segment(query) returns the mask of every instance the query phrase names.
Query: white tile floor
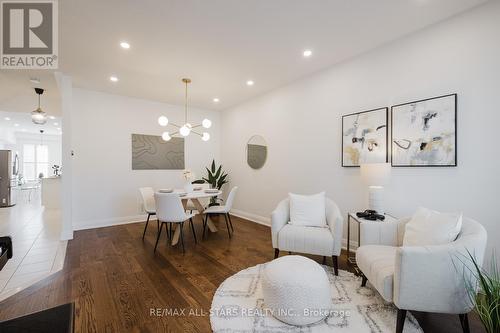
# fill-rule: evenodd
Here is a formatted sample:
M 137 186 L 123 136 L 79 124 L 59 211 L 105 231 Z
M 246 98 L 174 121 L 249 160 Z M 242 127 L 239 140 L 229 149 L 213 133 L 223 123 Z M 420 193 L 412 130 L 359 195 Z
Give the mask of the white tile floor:
M 29 203 L 25 200 L 10 208 L 0 208 L 0 235 L 4 236 L 11 235 L 13 243 L 13 258 L 9 260 L 5 266 L 0 272 L 0 301 L 14 294 L 40 280 L 61 269 L 64 263 L 67 241 L 59 241 L 61 227 L 60 212 L 55 210 L 44 210 L 40 203 L 40 197 L 37 192 Z

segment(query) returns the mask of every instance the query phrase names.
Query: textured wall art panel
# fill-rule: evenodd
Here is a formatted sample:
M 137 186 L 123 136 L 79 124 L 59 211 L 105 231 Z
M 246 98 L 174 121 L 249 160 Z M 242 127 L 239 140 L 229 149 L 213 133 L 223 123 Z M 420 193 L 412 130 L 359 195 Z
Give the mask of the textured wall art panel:
M 387 126 L 388 108 L 378 109 L 342 116 L 342 166 L 347 167 L 355 167 L 365 163 L 383 163 L 387 162 L 387 156 L 388 152 L 387 143 Z
M 153 170 L 157 169 L 168 170 L 181 170 L 185 168 L 184 153 L 184 138 L 173 138 L 169 141 L 164 141 L 160 136 L 136 134 L 132 134 L 132 170 Z
M 457 94 L 443 96 L 399 105 L 392 107 L 392 166 L 457 166 L 456 154 L 457 152 L 456 141 L 456 104 Z

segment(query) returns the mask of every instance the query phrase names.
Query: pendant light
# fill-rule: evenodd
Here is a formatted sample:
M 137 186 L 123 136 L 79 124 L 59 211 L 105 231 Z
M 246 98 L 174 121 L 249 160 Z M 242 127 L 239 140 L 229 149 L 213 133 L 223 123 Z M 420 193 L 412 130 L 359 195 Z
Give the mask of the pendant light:
M 192 125 L 188 121 L 188 84 L 191 83 L 191 79 L 187 78 L 183 78 L 182 81 L 185 85 L 185 94 L 184 117 L 184 121 L 183 125 L 178 125 L 174 123 L 169 122 L 168 118 L 162 115 L 158 119 L 158 124 L 163 127 L 170 125 L 178 129 L 170 134 L 167 130 L 161 134 L 164 141 L 169 141 L 173 137 L 180 135 L 182 137 L 186 137 L 193 133 L 201 137 L 202 141 L 208 141 L 210 138 L 210 134 L 206 132 L 201 133 L 193 129 L 201 127 L 207 129 L 211 127 L 212 123 L 209 119 L 204 119 L 201 124 Z
M 41 125 L 45 124 L 47 121 L 47 115 L 41 108 L 40 103 L 41 95 L 43 94 L 44 90 L 44 89 L 39 88 L 35 88 L 35 91 L 38 96 L 38 108 L 35 110 L 31 112 L 31 116 L 33 123 Z

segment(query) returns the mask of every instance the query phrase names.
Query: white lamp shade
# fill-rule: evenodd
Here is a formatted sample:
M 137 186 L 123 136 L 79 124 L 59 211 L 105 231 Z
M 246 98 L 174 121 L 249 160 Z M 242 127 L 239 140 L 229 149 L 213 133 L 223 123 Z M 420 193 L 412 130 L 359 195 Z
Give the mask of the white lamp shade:
M 372 163 L 368 164 L 361 164 L 360 169 L 362 181 L 368 186 L 382 186 L 386 185 L 389 180 L 391 171 L 391 165 L 388 163 Z

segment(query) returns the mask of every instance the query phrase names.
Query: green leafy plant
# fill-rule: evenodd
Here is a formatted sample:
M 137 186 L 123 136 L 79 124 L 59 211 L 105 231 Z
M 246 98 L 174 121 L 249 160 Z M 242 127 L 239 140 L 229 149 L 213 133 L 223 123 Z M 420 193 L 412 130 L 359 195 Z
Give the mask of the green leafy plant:
M 206 183 L 210 184 L 211 188 L 215 188 L 221 190 L 224 184 L 228 183 L 228 174 L 222 169 L 222 165 L 217 166 L 214 159 L 211 164 L 210 168 L 206 167 L 207 175 L 201 179 L 193 181 L 193 184 L 199 184 Z M 210 201 L 210 206 L 217 205 L 217 197 L 212 197 Z
M 469 268 L 471 274 L 469 279 L 466 278 L 466 286 L 468 294 L 483 325 L 487 333 L 495 333 L 500 332 L 500 273 L 496 261 L 495 255 L 493 254 L 488 272 L 480 267 L 475 257 L 468 251 L 469 258 L 466 258 L 471 261 L 473 267 Z

